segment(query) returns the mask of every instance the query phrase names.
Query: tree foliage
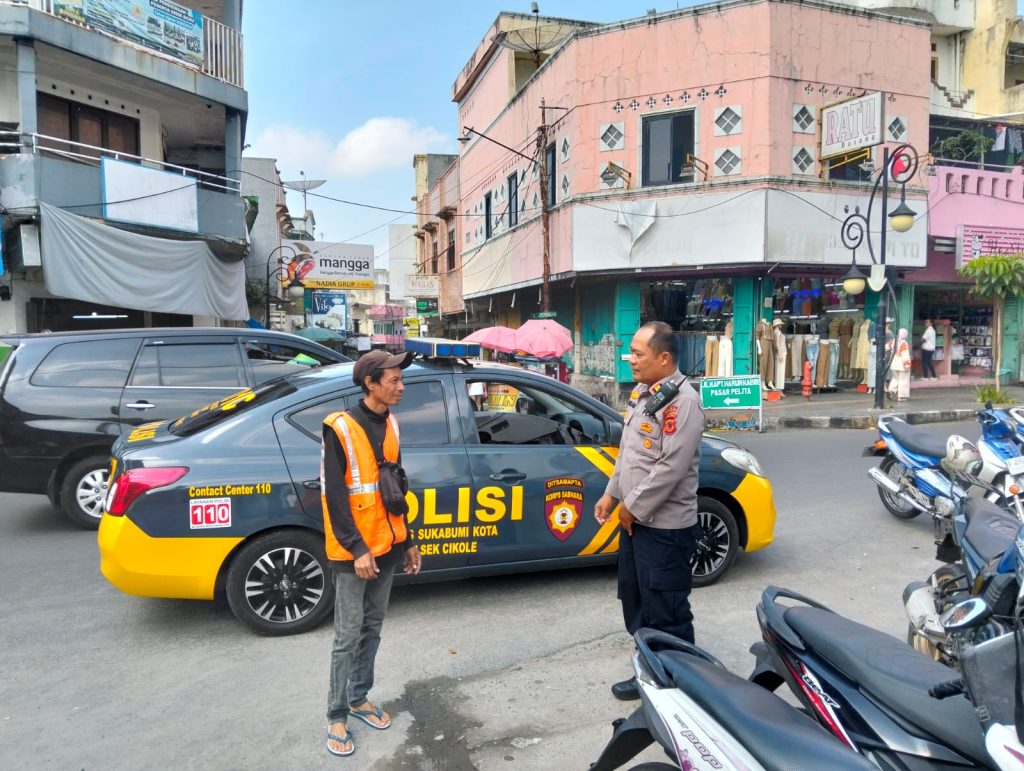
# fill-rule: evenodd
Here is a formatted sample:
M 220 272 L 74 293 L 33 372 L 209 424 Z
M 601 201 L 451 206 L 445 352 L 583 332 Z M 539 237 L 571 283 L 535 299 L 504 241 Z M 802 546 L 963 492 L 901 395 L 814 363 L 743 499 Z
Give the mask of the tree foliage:
M 961 161 L 978 159 L 991 149 L 995 140 L 981 133 L 969 130 L 963 130 L 958 133 L 944 138 L 935 142 L 930 149 L 931 154 L 936 158 Z

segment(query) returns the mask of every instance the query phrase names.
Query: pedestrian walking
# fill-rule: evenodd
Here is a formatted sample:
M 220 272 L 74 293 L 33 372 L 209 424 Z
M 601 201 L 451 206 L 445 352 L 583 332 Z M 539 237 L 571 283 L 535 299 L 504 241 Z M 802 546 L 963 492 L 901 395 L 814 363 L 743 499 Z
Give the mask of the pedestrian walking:
M 925 327 L 922 336 L 921 350 L 922 356 L 922 379 L 927 380 L 936 380 L 937 376 L 934 366 L 933 359 L 936 348 L 936 333 L 931 319 L 925 319 L 924 323 Z
M 402 564 L 406 573 L 419 573 L 422 558 L 406 525 L 405 483 L 400 464 L 399 423 L 390 409 L 399 403 L 404 391 L 401 371 L 410 364 L 412 353 L 392 355 L 377 349 L 362 356 L 353 367 L 353 381 L 363 388 L 365 396 L 354 409 L 329 415 L 324 421 L 321 487 L 327 558 L 332 569 L 336 594 L 327 717 L 327 749 L 332 755 L 347 756 L 355 751 L 355 742 L 347 727 L 352 717 L 379 731 L 391 726 L 389 713 L 367 700 L 374 681 L 374 665 L 396 568 Z
M 595 517 L 602 525 L 616 515 L 621 526 L 618 557 L 618 592 L 626 629 L 631 634 L 641 627 L 651 627 L 694 642 L 693 618 L 688 598 L 692 583 L 692 562 L 696 551 L 698 474 L 701 438 L 706 423 L 697 393 L 677 369 L 678 338 L 664 321 L 642 325 L 632 339 L 629 362 L 636 387 L 630 396 L 618 457 L 604 494 L 595 507 Z M 640 698 L 635 678 L 612 685 L 613 696 L 625 700 Z
M 908 338 L 908 331 L 904 328 L 899 328 L 890 367 L 892 378 L 889 385 L 889 395 L 901 401 L 906 401 L 909 397 L 910 391 L 911 369 L 912 363 Z

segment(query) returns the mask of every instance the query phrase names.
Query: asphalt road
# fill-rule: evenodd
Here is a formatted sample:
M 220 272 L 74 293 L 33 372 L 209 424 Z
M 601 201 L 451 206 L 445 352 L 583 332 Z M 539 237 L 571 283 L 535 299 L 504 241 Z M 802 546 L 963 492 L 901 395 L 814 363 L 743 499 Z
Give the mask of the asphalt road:
M 374 697 L 392 712 L 395 725 L 385 733 L 354 725 L 357 752 L 351 759 L 329 757 L 323 743 L 331 626 L 283 640 L 253 636 L 225 608 L 209 603 L 144 599 L 122 595 L 101 577 L 94 534 L 74 529 L 41 498 L 0 494 L 0 583 L 4 588 L 0 662 L 0 754 L 7 769 L 280 768 L 425 769 L 586 769 L 610 736 L 610 721 L 632 709 L 609 696 L 608 685 L 629 675 L 630 642 L 621 625 L 613 569 L 592 569 L 396 588 L 385 627 Z M 790 430 L 760 435 L 744 433 L 734 437 L 757 453 L 773 482 L 779 514 L 775 543 L 763 552 L 741 556 L 722 583 L 693 593 L 698 641 L 739 674 L 748 675 L 753 663 L 747 647 L 759 637 L 753 608 L 766 584 L 782 585 L 807 594 L 858 620 L 902 637 L 906 628 L 900 598 L 905 583 L 923 578 L 935 567 L 929 520 L 898 521 L 885 512 L 865 471 L 875 462 L 859 455 L 875 433 L 849 430 Z M 975 439 L 976 423 L 930 426 L 935 434 L 956 430 Z M 656 761 L 661 753 L 651 749 L 643 757 Z

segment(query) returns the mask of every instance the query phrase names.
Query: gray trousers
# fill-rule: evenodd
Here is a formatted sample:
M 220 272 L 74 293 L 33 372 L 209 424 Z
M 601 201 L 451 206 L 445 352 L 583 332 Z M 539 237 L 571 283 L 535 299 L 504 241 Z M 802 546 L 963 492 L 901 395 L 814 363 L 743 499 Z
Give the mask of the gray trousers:
M 334 571 L 334 582 L 336 594 L 334 620 L 335 634 L 331 655 L 331 666 L 327 716 L 329 723 L 347 721 L 351 706 L 358 706 L 364 703 L 373 684 L 375 659 L 380 643 L 382 626 L 387 610 L 394 574 L 394 565 L 390 569 L 383 568 L 376 579 L 364 580 L 351 573 Z

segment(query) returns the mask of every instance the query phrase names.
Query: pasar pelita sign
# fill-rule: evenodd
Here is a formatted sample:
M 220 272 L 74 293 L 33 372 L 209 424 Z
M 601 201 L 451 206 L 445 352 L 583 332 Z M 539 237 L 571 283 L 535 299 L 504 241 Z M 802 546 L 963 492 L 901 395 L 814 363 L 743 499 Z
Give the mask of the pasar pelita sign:
M 820 159 L 826 159 L 883 143 L 884 100 L 881 91 L 824 107 L 821 112 L 820 128 L 821 136 Z

